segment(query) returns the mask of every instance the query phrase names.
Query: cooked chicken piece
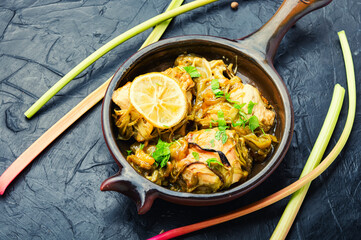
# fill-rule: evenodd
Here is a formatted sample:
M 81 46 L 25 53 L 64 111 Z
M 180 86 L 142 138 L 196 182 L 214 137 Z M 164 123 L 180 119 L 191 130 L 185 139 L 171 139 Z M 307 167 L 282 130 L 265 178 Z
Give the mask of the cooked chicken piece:
M 218 125 L 214 121 L 218 119 L 217 113 L 221 110 L 224 114 L 225 118 L 228 123 L 235 122 L 238 112 L 238 110 L 233 107 L 232 104 L 226 101 L 224 97 L 216 97 L 212 89 L 211 79 L 203 79 L 198 81 L 197 88 L 197 95 L 196 102 L 194 107 L 195 121 L 196 122 L 202 125 L 202 127 L 208 127 L 211 123 L 213 127 Z M 236 81 L 233 80 L 232 82 L 228 79 L 225 78 L 221 79 L 217 79 L 221 90 L 227 92 L 226 86 L 232 85 L 230 84 Z
M 185 158 L 172 159 L 174 167 L 172 175 L 177 182 L 181 185 L 185 185 L 182 189 L 189 192 L 195 191 L 210 192 L 214 192 L 222 188 L 227 188 L 232 184 L 240 181 L 244 181 L 247 177 L 251 164 L 246 162 L 243 157 L 238 151 L 236 145 L 239 140 L 236 137 L 235 131 L 226 130 L 226 133 L 228 138 L 224 145 L 220 140 L 215 139 L 218 129 L 211 129 L 209 130 L 202 130 L 189 133 L 184 139 L 188 142 L 189 146 L 187 149 L 181 147 L 177 147 L 178 153 L 183 155 L 187 154 Z M 217 159 L 217 161 L 223 164 L 223 166 L 217 163 L 208 165 L 207 159 Z M 222 152 L 229 162 L 224 162 L 223 163 L 218 151 Z M 183 153 L 179 153 L 179 149 L 184 149 Z
M 190 75 L 183 69 L 182 68 L 174 67 L 175 68 L 170 68 L 164 71 L 163 73 L 174 79 L 178 81 L 179 84 L 184 91 L 187 91 L 191 89 L 195 84 L 192 79 Z
M 231 100 L 240 102 L 242 105 L 242 103 L 246 103 L 246 104 L 243 108 L 243 109 L 246 113 L 248 112 L 247 108 L 247 104 L 251 101 L 256 104 L 253 108 L 252 115 L 256 115 L 258 119 L 260 124 L 267 129 L 268 129 L 273 125 L 275 116 L 275 112 L 267 108 L 267 106 L 263 100 L 260 93 L 257 88 L 253 87 L 252 85 L 246 84 L 241 88 L 236 88 L 231 90 L 230 92 L 230 96 Z
M 183 69 L 179 67 L 173 67 L 175 68 L 170 68 L 162 72 L 174 79 L 177 80 L 183 91 L 185 92 L 188 104 L 188 108 L 190 112 L 192 107 L 191 105 L 192 99 L 192 95 L 191 90 L 194 86 L 195 84 L 194 82 L 188 73 Z
M 198 80 L 203 79 L 210 79 L 212 76 L 212 71 L 209 63 L 205 58 L 194 56 L 196 55 L 180 55 L 175 61 L 175 66 L 183 67 L 188 66 L 193 66 L 197 69 L 201 76 L 198 79 Z
M 218 126 L 218 124 L 216 121 L 218 118 L 218 112 L 221 111 L 224 113 L 224 117 L 227 122 L 229 123 L 234 122 L 238 113 L 238 110 L 233 107 L 227 102 L 219 102 L 219 103 L 212 105 L 208 106 L 205 104 L 203 104 L 201 111 L 198 112 L 196 116 L 198 117 L 194 120 L 198 123 L 202 125 L 202 127 L 207 128 L 211 125 L 214 126 Z
M 122 109 L 127 109 L 130 107 L 129 92 L 131 84 L 131 82 L 127 82 L 124 86 L 115 90 L 112 96 L 112 101 Z
M 182 176 L 183 179 L 186 183 L 186 191 L 189 192 L 199 192 L 206 193 L 215 192 L 219 189 L 220 189 L 223 184 L 221 180 L 213 171 L 209 169 L 207 165 L 203 163 L 202 163 L 195 162 L 191 164 L 183 171 Z
M 218 131 L 219 131 L 218 128 L 206 129 L 194 132 L 189 133 L 186 137 L 188 142 L 192 142 L 197 144 L 204 149 L 212 149 L 217 151 L 221 151 L 226 157 L 233 170 L 233 176 L 229 185 L 239 181 L 243 178 L 247 177 L 247 175 L 252 163 L 243 161 L 238 157 L 239 155 L 236 145 L 240 145 L 239 140 L 236 135 L 236 132 L 232 130 L 226 130 L 227 137 L 228 137 L 227 141 L 223 144 L 221 140 L 216 140 L 215 138 Z

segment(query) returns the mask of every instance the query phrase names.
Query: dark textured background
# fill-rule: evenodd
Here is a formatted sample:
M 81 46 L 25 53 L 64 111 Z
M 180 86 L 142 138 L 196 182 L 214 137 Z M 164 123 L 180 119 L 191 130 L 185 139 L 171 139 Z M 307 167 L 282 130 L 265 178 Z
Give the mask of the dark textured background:
M 151 211 L 142 216 L 138 215 L 134 203 L 123 195 L 113 192 L 101 192 L 99 188 L 102 181 L 115 173 L 118 169 L 106 147 L 101 131 L 100 114 L 101 104 L 97 105 L 62 135 L 27 168 L 10 186 L 4 196 L 0 197 L 0 239 L 144 239 L 155 235 L 162 231 L 201 221 L 238 208 L 268 195 L 295 181 L 299 175 L 315 141 L 331 100 L 334 84 L 339 83 L 346 88 L 345 70 L 337 32 L 344 29 L 348 37 L 353 55 L 357 79 L 361 72 L 361 3 L 357 0 L 334 0 L 330 5 L 303 18 L 291 29 L 282 42 L 275 60 L 275 65 L 290 91 L 295 111 L 295 127 L 293 140 L 287 155 L 279 167 L 268 180 L 244 197 L 223 205 L 208 207 L 192 207 L 176 205 L 157 199 Z M 41 95 L 73 67 L 99 47 L 121 33 L 163 11 L 170 1 L 158 0 L 91 0 L 87 1 L 29 0 L 1 0 L 0 8 L 0 174 L 4 171 L 25 149 L 74 106 L 113 74 L 122 62 L 139 48 L 148 35 L 150 30 L 121 45 L 95 63 L 59 93 L 31 120 L 25 119 L 23 113 Z M 346 147 L 332 166 L 314 182 L 289 234 L 288 239 L 359 239 L 361 232 L 361 190 L 360 145 L 358 137 L 360 133 L 360 107 L 358 107 L 353 131 Z M 221 1 L 175 18 L 163 37 L 191 34 L 214 35 L 233 39 L 242 37 L 257 29 L 271 17 L 280 5 L 281 0 L 240 0 L 238 11 L 231 10 L 229 1 Z M 288 200 L 288 198 L 260 211 L 238 219 L 185 236 L 186 239 L 266 239 L 270 237 Z M 348 100 L 347 95 L 336 130 L 329 145 L 335 145 L 344 125 Z M 361 89 L 359 80 L 356 86 Z

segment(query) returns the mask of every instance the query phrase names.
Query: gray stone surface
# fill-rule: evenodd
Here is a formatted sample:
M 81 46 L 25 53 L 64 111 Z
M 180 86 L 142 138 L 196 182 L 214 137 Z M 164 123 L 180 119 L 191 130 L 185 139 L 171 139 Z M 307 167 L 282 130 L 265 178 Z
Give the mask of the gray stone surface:
M 334 0 L 330 5 L 303 18 L 291 29 L 282 42 L 275 60 L 275 65 L 290 91 L 295 111 L 295 129 L 291 146 L 285 158 L 277 170 L 262 184 L 244 197 L 222 205 L 209 207 L 196 207 L 182 206 L 157 200 L 148 214 L 138 216 L 134 202 L 122 195 L 114 192 L 101 192 L 99 188 L 102 181 L 117 172 L 118 168 L 107 149 L 102 134 L 100 120 L 101 104 L 97 105 L 54 142 L 11 184 L 4 196 L 0 196 L 0 239 L 144 239 L 155 235 L 162 231 L 193 223 L 231 211 L 268 195 L 295 181 L 300 173 L 315 141 L 330 103 L 334 85 L 338 83 L 347 88 L 343 59 L 337 35 L 338 31 L 345 30 L 349 40 L 354 59 L 358 89 L 361 89 L 359 78 L 361 71 L 361 2 L 353 0 Z M 165 10 L 169 1 L 155 0 L 91 0 L 87 1 L 29 0 L 1 0 L 0 8 L 0 174 L 4 171 L 25 149 L 67 112 L 114 73 L 121 63 L 139 48 L 150 32 L 146 31 L 113 50 L 87 69 L 61 91 L 31 120 L 25 119 L 23 113 L 39 97 L 73 67 L 99 47 L 121 33 Z M 361 232 L 361 178 L 360 159 L 361 147 L 358 139 L 361 123 L 358 105 L 354 128 L 347 145 L 333 165 L 320 177 L 315 180 L 289 234 L 288 239 L 359 239 Z M 230 10 L 230 1 L 221 1 L 175 18 L 164 35 L 165 38 L 179 35 L 200 34 L 212 35 L 235 39 L 246 35 L 260 27 L 274 14 L 281 2 L 268 0 L 242 0 L 237 11 Z M 287 203 L 288 198 L 264 209 L 241 218 L 181 237 L 187 239 L 266 239 L 270 237 Z M 346 94 L 344 106 L 329 148 L 335 145 L 345 123 L 348 99 Z

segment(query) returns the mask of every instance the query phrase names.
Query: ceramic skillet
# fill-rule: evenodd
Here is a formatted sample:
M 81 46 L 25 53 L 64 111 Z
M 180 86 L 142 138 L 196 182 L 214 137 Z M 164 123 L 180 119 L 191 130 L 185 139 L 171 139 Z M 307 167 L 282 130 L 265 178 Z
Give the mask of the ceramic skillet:
M 233 40 L 210 36 L 182 36 L 163 40 L 144 48 L 133 55 L 118 69 L 107 90 L 102 107 L 102 127 L 106 143 L 120 170 L 117 174 L 104 181 L 101 186 L 101 191 L 117 191 L 133 199 L 137 206 L 139 215 L 147 212 L 152 206 L 154 199 L 159 198 L 179 204 L 198 206 L 213 205 L 227 202 L 243 195 L 263 182 L 277 167 L 285 155 L 291 141 L 294 123 L 293 107 L 286 87 L 273 65 L 273 60 L 279 45 L 284 35 L 296 21 L 308 13 L 324 6 L 333 0 L 285 0 L 272 18 L 257 31 L 241 39 Z M 126 160 L 127 152 L 133 142 L 117 140 L 117 129 L 112 118 L 113 110 L 116 106 L 111 101 L 112 92 L 127 82 L 132 81 L 135 77 L 148 72 L 162 71 L 173 66 L 174 60 L 182 53 L 194 53 L 209 59 L 223 59 L 227 64 L 232 63 L 237 66 L 237 73 L 242 79 L 246 79 L 255 85 L 275 109 L 277 117 L 275 135 L 280 140 L 273 153 L 264 163 L 254 165 L 251 175 L 247 181 L 222 191 L 209 194 L 198 194 L 173 191 L 158 185 L 148 180 L 136 172 Z

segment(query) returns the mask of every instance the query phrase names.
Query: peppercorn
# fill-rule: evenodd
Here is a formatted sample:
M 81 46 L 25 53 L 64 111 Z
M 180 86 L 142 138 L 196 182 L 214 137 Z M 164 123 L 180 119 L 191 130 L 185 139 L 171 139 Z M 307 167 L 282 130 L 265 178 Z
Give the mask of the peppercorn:
M 237 10 L 238 8 L 238 4 L 239 6 L 238 2 L 232 2 L 231 4 L 231 8 L 234 10 Z

